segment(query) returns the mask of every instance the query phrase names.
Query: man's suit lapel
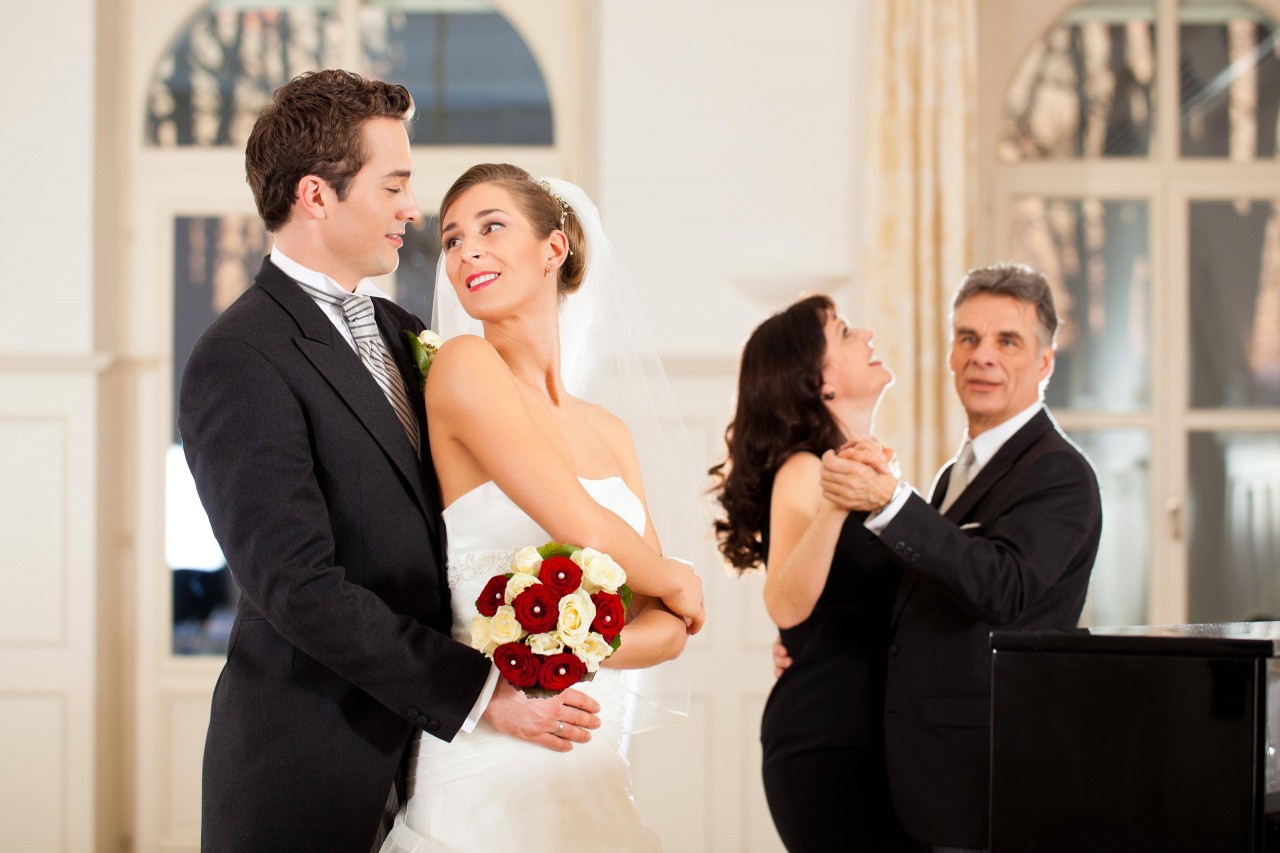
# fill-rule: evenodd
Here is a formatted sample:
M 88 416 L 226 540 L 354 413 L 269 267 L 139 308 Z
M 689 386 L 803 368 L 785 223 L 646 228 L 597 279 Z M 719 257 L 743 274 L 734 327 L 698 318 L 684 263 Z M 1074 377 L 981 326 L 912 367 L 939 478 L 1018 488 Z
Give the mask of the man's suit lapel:
M 973 481 L 969 484 L 943 516 L 958 526 L 981 499 L 1015 463 L 1030 446 L 1045 432 L 1054 428 L 1054 423 L 1046 409 L 1042 409 L 1025 425 L 1006 441 Z M 909 571 L 904 577 L 895 600 L 891 621 L 891 628 L 896 627 L 900 614 L 920 582 L 920 574 Z M 939 473 L 928 501 L 935 510 L 939 508 L 946 494 L 954 466 L 954 459 Z
M 433 498 L 438 492 L 438 482 L 430 454 L 428 427 L 425 415 L 425 404 L 422 380 L 405 338 L 405 330 L 380 298 L 374 298 L 375 317 L 382 335 L 403 379 L 409 402 L 415 414 L 419 429 L 419 441 L 422 457 L 420 467 L 422 486 Z M 427 495 L 418 492 L 419 504 L 427 508 L 426 517 L 436 537 L 440 542 L 440 517 L 438 501 L 426 501 Z M 442 568 L 444 564 L 443 558 L 439 563 Z
M 1012 467 L 1028 448 L 1045 432 L 1053 429 L 1054 423 L 1043 407 L 1037 414 L 1004 443 L 996 453 L 964 490 L 944 515 L 959 525 L 987 493 Z M 945 485 L 940 492 L 945 495 Z
M 379 444 L 409 485 L 419 506 L 434 529 L 436 521 L 424 494 L 419 462 L 392 407 L 354 350 L 340 335 L 329 319 L 300 286 L 277 268 L 267 259 L 259 273 L 257 283 L 292 316 L 303 334 L 294 340 L 300 350 L 324 377 Z

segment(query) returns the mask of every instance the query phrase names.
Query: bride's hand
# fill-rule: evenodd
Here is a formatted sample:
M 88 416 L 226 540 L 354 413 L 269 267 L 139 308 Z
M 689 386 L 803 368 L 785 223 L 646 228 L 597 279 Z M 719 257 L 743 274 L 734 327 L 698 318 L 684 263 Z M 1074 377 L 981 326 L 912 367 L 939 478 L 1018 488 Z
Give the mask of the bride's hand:
M 671 611 L 685 620 L 687 631 L 690 635 L 698 633 L 702 628 L 705 621 L 705 612 L 701 580 L 694 571 L 690 563 L 677 559 L 663 558 L 664 567 L 676 581 L 678 588 L 662 597 L 662 601 Z
M 532 699 L 500 678 L 483 715 L 498 731 L 554 751 L 569 752 L 575 743 L 587 743 L 590 739 L 589 729 L 599 728 L 599 703 L 588 695 L 571 688 L 547 699 Z

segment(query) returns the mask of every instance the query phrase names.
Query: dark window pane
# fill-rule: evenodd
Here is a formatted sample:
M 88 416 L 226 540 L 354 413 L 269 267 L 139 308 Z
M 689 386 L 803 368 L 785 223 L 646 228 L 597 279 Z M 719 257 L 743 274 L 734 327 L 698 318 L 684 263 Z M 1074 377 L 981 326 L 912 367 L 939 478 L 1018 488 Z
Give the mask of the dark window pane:
M 1154 19 L 1156 3 L 1097 0 L 1072 9 L 1035 45 L 1020 65 L 1008 87 L 998 154 L 1006 162 L 1084 157 L 1147 157 L 1155 130 L 1154 120 L 1156 51 Z
M 400 252 L 400 264 L 395 275 L 395 302 L 430 324 L 434 292 L 436 265 L 440 252 L 438 215 L 426 215 L 410 223 L 405 235 L 405 242 Z
M 165 516 L 165 559 L 172 572 L 174 654 L 225 654 L 238 593 L 199 500 L 179 442 L 174 412 L 172 443 L 166 453 Z M 174 231 L 173 401 L 176 407 L 182 374 L 195 342 L 215 318 L 249 287 L 271 245 L 257 216 L 176 217 Z
M 146 142 L 154 146 L 229 146 L 242 149 L 255 120 L 275 89 L 304 71 L 338 65 L 341 34 L 334 0 L 253 4 L 245 0 L 213 0 L 193 16 L 171 44 L 155 69 L 147 99 Z
M 1011 248 L 1012 260 L 1027 263 L 1046 274 L 1052 287 L 1060 322 L 1054 372 L 1046 391 L 1046 401 L 1053 407 L 1101 411 L 1142 411 L 1148 406 L 1150 361 L 1150 255 L 1148 241 L 1148 204 L 1141 200 L 1068 199 L 1031 196 L 1014 199 Z
M 1280 200 L 1192 201 L 1189 212 L 1189 356 L 1191 406 L 1198 408 L 1280 407 Z
M 552 145 L 553 126 L 549 95 L 539 67 L 527 45 L 506 19 L 481 0 L 466 2 L 435 0 L 385 0 L 367 5 L 362 16 L 364 51 L 373 76 L 402 83 L 411 90 L 417 111 L 412 142 L 419 145 Z
M 1180 10 L 1179 40 L 1181 153 L 1185 156 L 1218 157 L 1241 161 L 1275 157 L 1278 113 L 1280 109 L 1280 62 L 1276 56 L 1280 34 L 1275 23 L 1249 4 L 1216 0 L 1183 0 Z

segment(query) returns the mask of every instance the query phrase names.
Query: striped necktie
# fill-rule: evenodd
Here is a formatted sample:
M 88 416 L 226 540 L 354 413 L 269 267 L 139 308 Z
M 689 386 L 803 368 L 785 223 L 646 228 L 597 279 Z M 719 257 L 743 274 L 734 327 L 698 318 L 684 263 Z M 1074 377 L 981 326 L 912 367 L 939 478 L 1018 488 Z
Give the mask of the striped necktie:
M 353 294 L 344 298 L 335 296 L 300 282 L 303 289 L 317 301 L 341 307 L 361 360 L 390 403 L 403 427 L 415 454 L 420 456 L 420 443 L 418 422 L 408 398 L 403 378 L 391 355 L 387 350 L 377 327 L 372 300 L 366 296 Z

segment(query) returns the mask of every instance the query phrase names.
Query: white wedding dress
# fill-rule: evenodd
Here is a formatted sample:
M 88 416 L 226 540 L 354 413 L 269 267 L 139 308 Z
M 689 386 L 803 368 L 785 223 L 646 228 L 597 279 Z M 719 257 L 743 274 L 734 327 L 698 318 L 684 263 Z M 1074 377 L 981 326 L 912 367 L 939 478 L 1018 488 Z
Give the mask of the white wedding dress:
M 601 703 L 601 726 L 586 744 L 575 744 L 570 753 L 557 753 L 499 733 L 483 717 L 472 733 L 459 733 L 451 743 L 420 734 L 412 745 L 408 768 L 408 796 L 380 853 L 495 851 L 563 853 L 567 850 L 598 851 L 660 851 L 657 835 L 642 823 L 632 797 L 629 764 L 620 749 L 625 705 L 619 672 L 602 667 L 591 682 L 576 685 Z M 448 543 L 448 578 L 452 599 L 452 637 L 468 645 L 476 599 L 491 576 L 507 570 L 514 551 L 528 545 L 540 546 L 551 538 L 490 480 L 461 496 L 443 511 Z M 591 496 L 643 534 L 645 509 L 621 478 L 580 481 Z

